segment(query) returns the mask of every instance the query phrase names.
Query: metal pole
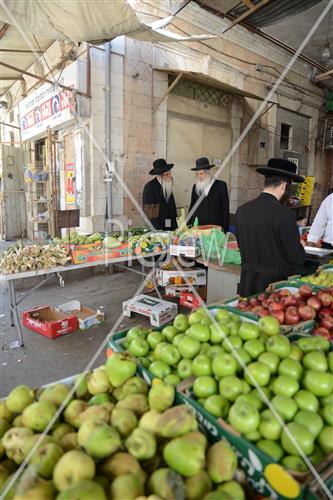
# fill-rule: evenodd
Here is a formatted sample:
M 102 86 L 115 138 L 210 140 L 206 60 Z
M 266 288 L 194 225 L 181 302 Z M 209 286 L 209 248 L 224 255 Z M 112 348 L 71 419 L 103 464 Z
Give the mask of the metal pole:
M 111 159 L 112 155 L 111 148 L 111 42 L 106 42 L 105 61 L 105 150 L 107 163 L 106 167 L 107 167 L 106 179 L 107 197 L 107 231 L 111 231 L 112 227 L 111 221 L 112 217 L 112 164 Z

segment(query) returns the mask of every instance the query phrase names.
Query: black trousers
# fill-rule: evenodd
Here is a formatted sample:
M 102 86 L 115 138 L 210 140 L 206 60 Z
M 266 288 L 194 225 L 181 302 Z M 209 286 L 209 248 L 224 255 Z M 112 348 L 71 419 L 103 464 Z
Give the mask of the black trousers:
M 324 242 L 323 241 L 322 248 L 327 249 L 333 249 L 333 246 L 331 244 Z

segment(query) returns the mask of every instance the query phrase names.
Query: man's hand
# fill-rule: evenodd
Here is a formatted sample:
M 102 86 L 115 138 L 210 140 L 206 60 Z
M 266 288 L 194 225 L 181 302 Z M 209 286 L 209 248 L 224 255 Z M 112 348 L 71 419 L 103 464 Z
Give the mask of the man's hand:
M 315 243 L 313 242 L 309 242 L 309 240 L 306 244 L 306 246 L 313 247 L 318 247 L 320 246 L 319 242 Z

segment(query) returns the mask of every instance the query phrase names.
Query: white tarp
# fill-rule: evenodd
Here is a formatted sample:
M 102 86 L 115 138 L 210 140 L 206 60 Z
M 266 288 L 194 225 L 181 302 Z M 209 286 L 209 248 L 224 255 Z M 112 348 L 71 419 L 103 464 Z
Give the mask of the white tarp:
M 145 24 L 140 17 L 132 7 L 127 0 L 68 0 L 64 1 L 54 0 L 35 0 L 31 1 L 15 0 L 5 0 L 0 3 L 0 20 L 7 23 L 25 33 L 32 33 L 37 36 L 60 40 L 87 41 L 94 42 L 108 40 L 121 35 L 126 35 L 130 37 L 151 42 L 186 41 L 207 39 L 214 37 L 211 35 L 205 35 L 181 36 L 164 28 L 173 21 L 173 16 Z

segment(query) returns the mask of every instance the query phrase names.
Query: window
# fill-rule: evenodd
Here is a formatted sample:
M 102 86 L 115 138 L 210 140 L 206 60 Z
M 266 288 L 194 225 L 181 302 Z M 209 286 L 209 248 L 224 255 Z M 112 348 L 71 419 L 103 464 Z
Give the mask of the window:
M 291 126 L 287 124 L 281 123 L 280 138 L 280 149 L 286 150 L 290 149 L 291 143 L 290 145 L 291 133 Z

